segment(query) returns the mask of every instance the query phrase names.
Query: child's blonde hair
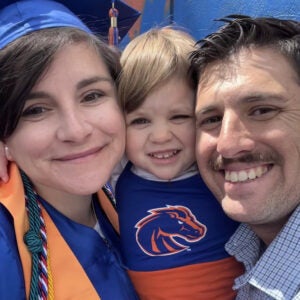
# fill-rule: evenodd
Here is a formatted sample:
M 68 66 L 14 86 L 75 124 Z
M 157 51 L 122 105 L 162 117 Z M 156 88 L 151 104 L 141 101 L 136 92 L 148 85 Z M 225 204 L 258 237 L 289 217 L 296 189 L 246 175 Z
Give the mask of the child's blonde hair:
M 195 88 L 191 77 L 188 71 L 190 65 L 189 58 L 191 53 L 194 49 L 195 41 L 189 34 L 181 30 L 168 26 L 161 28 L 154 28 L 139 36 L 130 42 L 121 55 L 121 60 L 122 70 L 118 82 L 118 97 L 122 110 L 126 113 L 130 113 L 142 105 L 146 97 L 158 87 L 163 84 L 175 75 L 182 77 L 193 88 Z

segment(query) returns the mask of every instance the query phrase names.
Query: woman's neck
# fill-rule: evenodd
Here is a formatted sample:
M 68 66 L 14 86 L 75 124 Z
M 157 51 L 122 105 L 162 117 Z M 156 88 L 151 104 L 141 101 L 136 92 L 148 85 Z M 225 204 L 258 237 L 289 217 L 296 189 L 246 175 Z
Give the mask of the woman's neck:
M 50 204 L 57 210 L 64 215 L 70 219 L 80 224 L 85 225 L 90 227 L 94 227 L 97 221 L 97 218 L 93 207 L 92 200 L 92 195 L 74 195 L 59 191 L 53 191 L 52 189 L 35 187 L 37 193 L 46 201 Z

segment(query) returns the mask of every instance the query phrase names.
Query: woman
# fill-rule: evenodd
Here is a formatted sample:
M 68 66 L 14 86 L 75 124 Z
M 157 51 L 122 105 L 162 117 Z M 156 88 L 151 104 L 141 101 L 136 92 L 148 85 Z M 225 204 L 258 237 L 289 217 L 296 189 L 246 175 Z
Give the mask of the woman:
M 99 203 L 97 193 L 104 186 L 116 164 L 123 154 L 125 130 L 122 115 L 117 105 L 114 81 L 118 75 L 119 69 L 118 57 L 111 49 L 92 35 L 87 27 L 61 4 L 46 0 L 26 0 L 5 7 L 0 13 L 8 21 L 1 24 L 0 51 L 0 139 L 5 145 L 5 154 L 9 162 L 9 182 L 0 184 L 0 259 L 1 263 L 0 286 L 0 299 L 137 299 L 135 293 L 123 267 L 118 253 L 119 239 Z M 9 16 L 22 15 L 22 11 L 26 11 L 22 21 L 9 24 Z M 34 4 L 34 11 L 28 10 Z

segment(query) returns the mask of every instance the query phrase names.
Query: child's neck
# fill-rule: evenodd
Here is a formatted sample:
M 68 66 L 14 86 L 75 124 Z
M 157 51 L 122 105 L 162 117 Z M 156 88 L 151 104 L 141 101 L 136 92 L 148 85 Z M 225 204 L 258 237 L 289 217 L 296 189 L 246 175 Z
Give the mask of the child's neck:
M 191 167 L 186 170 L 182 172 L 177 176 L 169 180 L 162 179 L 140 168 L 133 165 L 131 169 L 132 172 L 136 175 L 142 178 L 149 180 L 156 181 L 160 181 L 164 182 L 181 180 L 193 176 L 198 173 L 198 169 L 196 163 L 194 163 Z

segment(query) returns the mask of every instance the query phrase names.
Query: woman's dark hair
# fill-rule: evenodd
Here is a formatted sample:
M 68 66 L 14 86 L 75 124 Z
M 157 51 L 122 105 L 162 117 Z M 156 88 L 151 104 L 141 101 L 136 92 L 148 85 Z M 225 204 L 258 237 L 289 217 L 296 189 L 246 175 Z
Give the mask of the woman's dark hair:
M 15 129 L 22 113 L 26 99 L 34 86 L 50 65 L 56 53 L 66 45 L 75 44 L 84 42 L 94 47 L 106 66 L 114 82 L 119 74 L 120 70 L 119 53 L 93 35 L 78 29 L 66 27 L 59 27 L 45 29 L 33 32 L 20 38 L 9 44 L 0 51 L 0 140 L 3 141 L 11 135 Z
M 272 48 L 282 54 L 290 61 L 291 65 L 300 78 L 300 23 L 293 20 L 286 20 L 274 18 L 252 18 L 247 16 L 237 15 L 231 15 L 219 20 L 227 23 L 216 32 L 209 35 L 203 39 L 197 42 L 197 49 L 191 54 L 191 72 L 193 73 L 194 79 L 197 83 L 205 70 L 208 64 L 217 61 L 224 61 L 234 54 L 238 52 L 243 48 L 258 47 L 265 47 Z

